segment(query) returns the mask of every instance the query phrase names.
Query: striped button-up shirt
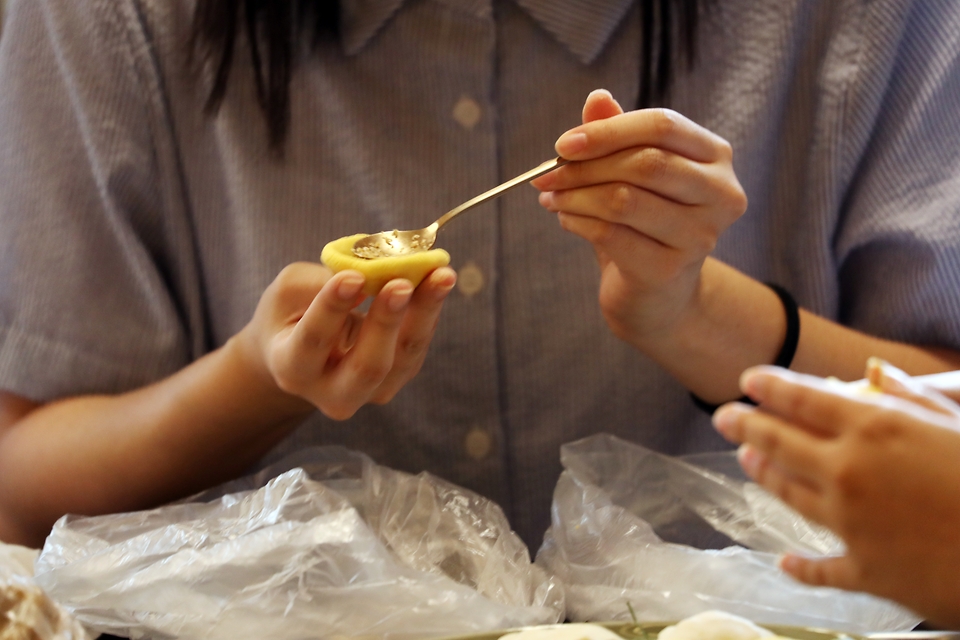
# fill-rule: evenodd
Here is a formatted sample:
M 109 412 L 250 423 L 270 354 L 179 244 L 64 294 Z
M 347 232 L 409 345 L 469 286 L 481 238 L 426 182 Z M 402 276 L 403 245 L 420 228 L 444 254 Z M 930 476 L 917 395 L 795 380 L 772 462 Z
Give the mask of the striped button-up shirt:
M 295 260 L 316 260 L 325 242 L 352 233 L 422 226 L 455 205 L 552 156 L 555 138 L 578 122 L 587 92 L 604 86 L 625 106 L 637 102 L 641 45 L 639 7 L 632 0 L 344 0 L 341 41 L 322 44 L 299 64 L 291 84 L 292 122 L 284 160 L 269 152 L 245 49 L 239 50 L 224 105 L 215 118 L 203 114 L 206 86 L 185 60 L 191 0 L 13 0 L 0 49 L 0 387 L 37 399 L 126 390 L 168 375 L 223 343 L 249 320 L 260 295 L 283 266 Z M 701 24 L 699 64 L 678 76 L 669 105 L 733 143 L 736 170 L 750 200 L 748 212 L 721 239 L 714 255 L 759 279 L 782 283 L 805 307 L 859 329 L 897 340 L 960 348 L 960 65 L 960 4 L 952 0 L 720 0 Z M 559 445 L 592 433 L 609 432 L 671 454 L 726 447 L 677 382 L 611 334 L 597 309 L 598 270 L 591 248 L 538 206 L 534 189 L 519 189 L 445 227 L 441 242 L 464 277 L 448 302 L 422 373 L 387 406 L 365 408 L 349 421 L 336 423 L 316 414 L 268 458 L 313 444 L 336 443 L 367 452 L 382 464 L 412 471 L 427 470 L 496 499 L 534 550 L 548 522 L 551 493 L 560 470 Z

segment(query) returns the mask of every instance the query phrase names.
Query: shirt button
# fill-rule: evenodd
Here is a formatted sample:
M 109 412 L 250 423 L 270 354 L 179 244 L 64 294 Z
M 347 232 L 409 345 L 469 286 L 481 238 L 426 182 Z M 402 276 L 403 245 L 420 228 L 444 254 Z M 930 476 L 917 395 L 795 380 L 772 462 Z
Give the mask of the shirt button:
M 457 287 L 464 296 L 471 297 L 480 291 L 484 285 L 484 275 L 480 268 L 473 262 L 467 262 L 458 272 Z
M 493 448 L 493 438 L 487 430 L 479 427 L 473 427 L 468 433 L 465 439 L 465 449 L 467 456 L 474 460 L 478 461 L 487 457 L 491 452 Z
M 466 96 L 462 96 L 455 105 L 453 109 L 453 117 L 458 123 L 466 129 L 473 129 L 482 117 L 482 111 L 478 103 L 472 99 Z

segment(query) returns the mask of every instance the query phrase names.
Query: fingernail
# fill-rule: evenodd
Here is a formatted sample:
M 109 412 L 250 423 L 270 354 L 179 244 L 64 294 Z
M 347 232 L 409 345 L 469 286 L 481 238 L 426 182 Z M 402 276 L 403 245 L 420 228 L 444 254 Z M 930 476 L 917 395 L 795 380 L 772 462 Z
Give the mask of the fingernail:
M 457 277 L 455 271 L 448 267 L 444 267 L 438 269 L 431 273 L 425 285 L 428 285 L 435 300 L 440 301 L 444 299 L 448 295 L 455 285 Z
M 715 412 L 712 417 L 712 422 L 716 430 L 724 435 L 728 435 L 738 415 L 738 411 L 736 407 L 731 405 L 724 405 Z
M 779 564 L 780 568 L 787 573 L 794 574 L 800 569 L 802 559 L 792 554 L 786 554 L 780 557 Z
M 875 390 L 882 390 L 886 377 L 883 368 L 883 361 L 875 357 L 870 357 L 867 362 L 864 376 L 871 388 Z
M 434 283 L 437 288 L 437 295 L 438 299 L 444 299 L 454 287 L 457 281 L 457 277 L 455 272 L 451 270 L 445 271 L 443 275 L 438 277 L 439 281 Z
M 409 283 L 405 283 L 394 287 L 390 292 L 390 296 L 388 300 L 388 308 L 394 312 L 398 312 L 408 305 L 412 295 L 413 289 Z
M 554 193 L 551 191 L 547 191 L 539 194 L 538 199 L 539 204 L 551 211 L 554 204 Z
M 337 289 L 337 293 L 339 298 L 346 301 L 355 299 L 359 293 L 365 282 L 363 276 L 359 274 L 347 274 L 340 282 Z
M 761 462 L 761 456 L 753 447 L 747 444 L 742 444 L 737 451 L 737 458 L 739 463 L 748 476 L 755 477 L 759 469 Z
M 756 402 L 762 401 L 767 387 L 767 377 L 762 371 L 758 371 L 755 367 L 744 371 L 741 375 L 739 381 L 739 385 L 742 392 Z
M 587 145 L 587 137 L 585 133 L 579 132 L 566 132 L 556 141 L 555 149 L 560 156 L 568 157 L 584 149 Z
M 530 184 L 535 188 L 541 191 L 550 191 L 552 186 L 556 180 L 557 172 L 554 171 L 539 177 L 531 181 Z

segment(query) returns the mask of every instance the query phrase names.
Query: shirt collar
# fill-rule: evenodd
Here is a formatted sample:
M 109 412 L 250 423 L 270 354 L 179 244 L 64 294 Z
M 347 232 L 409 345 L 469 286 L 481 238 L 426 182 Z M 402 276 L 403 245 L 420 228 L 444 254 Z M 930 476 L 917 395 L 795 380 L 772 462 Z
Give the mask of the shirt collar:
M 613 32 L 623 19 L 634 0 L 515 0 L 529 15 L 569 51 L 585 64 L 590 64 L 601 52 Z M 344 51 L 349 55 L 357 54 L 390 19 L 402 5 L 405 0 L 341 0 L 341 32 Z M 490 14 L 491 0 L 437 0 L 482 18 Z

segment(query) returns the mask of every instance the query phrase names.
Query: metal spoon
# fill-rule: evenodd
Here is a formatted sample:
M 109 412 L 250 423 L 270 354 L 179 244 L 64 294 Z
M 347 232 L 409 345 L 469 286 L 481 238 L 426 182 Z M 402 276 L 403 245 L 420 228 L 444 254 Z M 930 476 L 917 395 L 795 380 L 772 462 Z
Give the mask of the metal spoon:
M 506 182 L 467 201 L 446 213 L 426 228 L 415 230 L 401 231 L 397 230 L 375 233 L 360 239 L 354 244 L 353 253 L 360 258 L 371 259 L 412 254 L 429 250 L 435 244 L 437 231 L 444 225 L 459 214 L 499 195 L 514 187 L 543 175 L 561 166 L 568 161 L 559 157 L 548 161 Z

